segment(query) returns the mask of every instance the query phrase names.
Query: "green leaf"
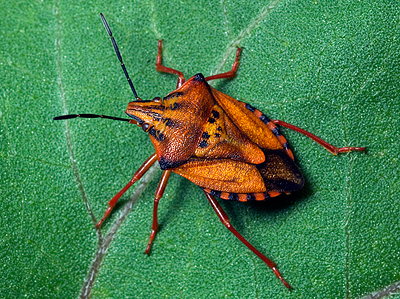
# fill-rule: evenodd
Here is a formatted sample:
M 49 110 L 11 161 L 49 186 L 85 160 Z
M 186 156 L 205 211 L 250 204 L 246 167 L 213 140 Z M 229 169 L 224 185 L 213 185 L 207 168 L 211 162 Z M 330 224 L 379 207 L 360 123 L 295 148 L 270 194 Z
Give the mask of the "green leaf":
M 1 79 L 0 106 L 0 210 L 0 263 L 2 270 L 0 298 L 74 298 L 79 297 L 110 298 L 360 298 L 378 292 L 378 298 L 399 291 L 400 269 L 399 127 L 400 5 L 394 1 L 193 1 L 134 1 L 91 2 L 83 1 L 3 1 L 0 6 L 2 12 L 0 50 Z M 158 39 L 164 39 L 163 63 L 190 76 L 199 72 L 208 75 L 230 70 L 236 46 L 244 47 L 236 79 L 212 82 L 221 91 L 258 108 L 270 117 L 295 124 L 338 146 L 367 146 L 367 153 L 352 153 L 334 156 L 306 137 L 286 129 L 282 130 L 289 141 L 307 182 L 302 191 L 263 203 L 243 203 L 220 201 L 237 230 L 257 248 L 277 263 L 279 270 L 294 289 L 289 292 L 265 264 L 254 255 L 222 225 L 198 187 L 177 175 L 172 175 L 159 209 L 160 228 L 150 256 L 143 255 L 150 231 L 154 193 L 161 173 L 158 169 L 126 194 L 98 234 L 93 227 L 107 209 L 107 202 L 128 182 L 135 171 L 154 150 L 148 137 L 140 128 L 121 122 L 94 119 L 52 120 L 54 116 L 71 113 L 93 113 L 123 117 L 127 104 L 133 97 L 99 16 L 100 11 L 106 15 L 138 94 L 145 100 L 165 95 L 176 87 L 176 76 L 155 72 Z

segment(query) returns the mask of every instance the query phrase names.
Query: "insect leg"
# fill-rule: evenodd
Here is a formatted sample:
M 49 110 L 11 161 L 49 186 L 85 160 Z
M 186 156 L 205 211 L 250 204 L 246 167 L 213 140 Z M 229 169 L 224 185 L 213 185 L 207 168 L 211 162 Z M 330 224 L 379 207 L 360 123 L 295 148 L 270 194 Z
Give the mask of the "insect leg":
M 208 81 L 216 79 L 228 78 L 229 79 L 235 77 L 236 73 L 239 63 L 239 59 L 242 48 L 237 48 L 235 60 L 232 67 L 231 71 L 230 71 L 223 73 L 210 76 L 205 78 L 206 81 Z
M 162 40 L 159 40 L 158 43 L 158 52 L 156 66 L 156 70 L 160 72 L 162 72 L 174 74 L 179 76 L 177 83 L 177 88 L 181 87 L 182 84 L 186 81 L 184 76 L 183 73 L 174 69 L 166 67 L 162 65 Z
M 286 127 L 290 129 L 298 132 L 310 138 L 318 143 L 325 148 L 330 152 L 335 155 L 339 153 L 343 153 L 353 151 L 365 151 L 366 147 L 345 147 L 339 148 L 332 145 L 313 134 L 305 130 L 291 124 L 284 122 L 280 120 L 272 120 L 272 122 L 281 126 Z
M 261 253 L 253 246 L 241 235 L 236 230 L 231 224 L 228 217 L 222 208 L 214 197 L 208 193 L 204 192 L 208 200 L 221 221 L 236 237 L 254 253 L 264 262 L 265 262 L 268 266 L 288 289 L 291 289 L 291 286 L 285 281 L 280 273 L 276 267 L 276 264 L 268 258 Z
M 153 241 L 157 232 L 158 226 L 157 214 L 158 206 L 159 201 L 162 197 L 168 182 L 171 172 L 171 170 L 165 170 L 162 176 L 155 194 L 153 213 L 153 219 L 151 233 L 150 235 L 148 244 L 145 251 L 146 254 L 149 254 L 151 247 Z
M 108 204 L 109 206 L 106 211 L 104 215 L 101 219 L 96 225 L 96 228 L 99 228 L 107 217 L 108 217 L 112 210 L 115 206 L 117 202 L 124 193 L 137 181 L 142 177 L 157 160 L 157 156 L 156 153 L 155 153 L 150 156 L 136 172 L 133 176 L 133 177 L 123 189 L 119 192 L 110 200 Z

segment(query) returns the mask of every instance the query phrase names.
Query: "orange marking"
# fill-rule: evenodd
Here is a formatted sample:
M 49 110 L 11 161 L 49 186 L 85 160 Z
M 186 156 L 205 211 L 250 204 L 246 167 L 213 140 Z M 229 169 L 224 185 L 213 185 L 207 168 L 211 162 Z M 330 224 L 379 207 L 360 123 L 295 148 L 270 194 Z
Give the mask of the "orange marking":
M 264 193 L 255 193 L 254 196 L 255 196 L 255 200 L 257 201 L 261 201 L 265 200 L 265 196 Z
M 271 197 L 275 197 L 280 195 L 281 193 L 282 192 L 272 191 L 268 191 L 268 195 Z
M 247 202 L 247 195 L 245 194 L 238 194 L 238 200 L 242 202 Z

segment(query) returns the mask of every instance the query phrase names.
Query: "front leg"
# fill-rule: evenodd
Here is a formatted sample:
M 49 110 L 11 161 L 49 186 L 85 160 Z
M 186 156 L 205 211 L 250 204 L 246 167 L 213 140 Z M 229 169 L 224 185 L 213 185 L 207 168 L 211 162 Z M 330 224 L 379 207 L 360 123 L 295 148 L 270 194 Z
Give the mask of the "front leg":
M 162 40 L 159 40 L 158 43 L 158 52 L 156 66 L 156 70 L 160 72 L 162 72 L 174 74 L 179 76 L 178 78 L 177 85 L 176 89 L 180 88 L 183 84 L 185 82 L 185 78 L 182 72 L 179 71 L 171 68 L 166 67 L 162 65 Z
M 168 182 L 169 177 L 171 173 L 171 170 L 165 170 L 162 176 L 155 194 L 154 204 L 153 211 L 153 219 L 150 237 L 149 236 L 149 241 L 145 251 L 145 254 L 149 254 L 152 244 L 153 241 L 157 232 L 158 226 L 157 214 L 159 201 L 162 197 Z

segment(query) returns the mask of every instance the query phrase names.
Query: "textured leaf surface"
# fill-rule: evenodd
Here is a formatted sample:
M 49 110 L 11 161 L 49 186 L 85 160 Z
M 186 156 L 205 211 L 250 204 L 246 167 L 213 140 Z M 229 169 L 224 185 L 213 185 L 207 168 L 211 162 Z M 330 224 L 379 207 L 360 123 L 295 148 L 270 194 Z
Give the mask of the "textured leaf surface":
M 379 296 L 399 291 L 400 269 L 399 191 L 400 39 L 400 5 L 394 1 L 291 1 L 173 1 L 168 2 L 144 1 L 107 1 L 94 3 L 85 1 L 14 1 L 1 3 L 0 40 L 1 91 L 0 96 L 0 229 L 0 263 L 1 267 L 0 298 L 75 298 L 90 295 L 94 298 L 360 298 L 378 292 Z M 100 11 L 107 17 L 139 95 L 144 99 L 165 95 L 175 88 L 176 76 L 157 73 L 154 67 L 158 39 L 164 39 L 164 63 L 190 76 L 199 72 L 209 75 L 230 69 L 236 46 L 244 47 L 238 74 L 234 80 L 214 82 L 213 86 L 237 99 L 248 102 L 268 115 L 300 126 L 339 146 L 368 146 L 368 153 L 351 153 L 335 157 L 307 138 L 289 130 L 284 130 L 307 181 L 303 190 L 265 203 L 249 204 L 220 202 L 238 231 L 275 262 L 294 290 L 289 293 L 266 266 L 222 226 L 199 188 L 177 175 L 172 176 L 159 210 L 161 228 L 149 257 L 143 254 L 150 230 L 153 195 L 160 177 L 160 170 L 146 179 L 143 192 L 134 203 L 131 213 L 125 213 L 135 188 L 125 195 L 99 234 L 93 226 L 104 212 L 108 201 L 130 178 L 133 173 L 153 151 L 149 138 L 137 127 L 119 122 L 80 119 L 54 122 L 53 116 L 70 113 L 95 113 L 124 117 L 124 111 L 132 96 L 99 16 Z

